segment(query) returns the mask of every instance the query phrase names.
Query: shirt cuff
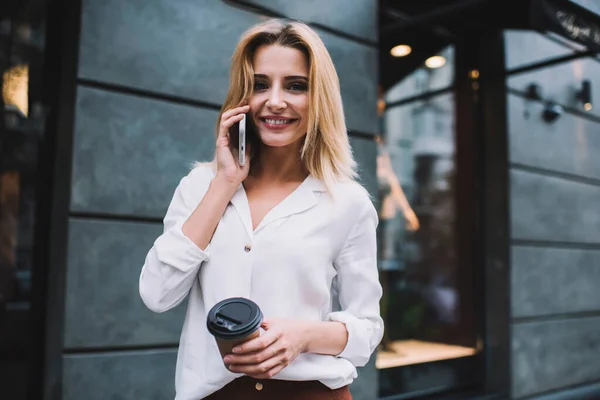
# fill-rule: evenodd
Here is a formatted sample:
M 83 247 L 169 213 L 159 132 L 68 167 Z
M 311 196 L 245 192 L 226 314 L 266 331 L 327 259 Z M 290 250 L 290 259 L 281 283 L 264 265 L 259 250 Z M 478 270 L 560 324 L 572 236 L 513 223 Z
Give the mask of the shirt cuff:
M 156 240 L 154 244 L 158 259 L 163 263 L 185 272 L 194 268 L 202 262 L 207 260 L 210 256 L 209 251 L 210 245 L 204 250 L 200 249 L 194 242 L 183 233 L 182 229 L 183 223 L 178 223 L 167 231 Z
M 330 313 L 328 319 L 332 321 L 340 322 L 345 324 L 348 335 L 346 346 L 336 357 L 347 359 L 355 366 L 364 366 L 368 361 L 371 355 L 371 350 L 369 345 L 371 334 L 370 330 L 365 327 L 365 323 L 348 312 L 342 311 Z

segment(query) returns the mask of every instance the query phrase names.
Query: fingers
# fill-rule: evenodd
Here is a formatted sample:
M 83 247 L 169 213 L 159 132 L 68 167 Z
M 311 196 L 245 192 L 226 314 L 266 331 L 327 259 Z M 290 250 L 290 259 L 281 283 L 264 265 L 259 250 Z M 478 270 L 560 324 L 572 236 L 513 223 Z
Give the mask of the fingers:
M 279 372 L 289 364 L 290 360 L 289 358 L 283 350 L 278 351 L 274 346 L 271 346 L 262 352 L 267 358 L 263 361 L 244 364 L 236 363 L 232 363 L 229 367 L 230 371 L 247 375 L 257 379 L 267 379 L 272 378 L 275 374 Z M 268 354 L 273 354 L 273 356 L 268 356 Z
M 273 377 L 287 366 L 288 365 L 280 363 L 270 370 L 265 373 L 251 376 L 252 378 L 257 379 L 269 379 L 273 378 Z
M 222 114 L 219 132 L 219 139 L 227 136 L 230 128 L 236 123 L 242 120 L 244 116 L 250 109 L 248 105 L 240 107 L 234 108 L 226 111 Z
M 216 144 L 217 147 L 225 148 L 229 147 L 229 143 L 230 141 L 228 136 L 223 136 L 219 135 Z
M 246 113 L 249 111 L 249 105 L 245 105 L 230 109 L 226 111 L 222 114 L 222 120 L 224 120 L 236 115 Z
M 249 376 L 256 377 L 262 376 L 280 364 L 280 360 L 277 358 L 272 358 L 260 364 L 252 364 L 246 365 L 234 364 L 230 365 L 229 370 L 236 373 L 241 373 Z
M 244 116 L 244 114 L 238 114 L 223 120 L 222 118 L 219 131 L 219 139 L 223 138 L 224 137 L 228 137 L 229 131 L 230 128 L 236 123 L 242 120 Z
M 261 326 L 263 329 L 268 330 L 270 327 L 272 323 L 270 320 L 266 319 L 262 322 Z
M 284 350 L 274 344 L 260 351 L 252 353 L 241 355 L 227 355 L 224 360 L 226 364 L 230 364 L 238 366 L 242 366 L 253 365 L 255 366 L 277 357 L 277 356 Z
M 234 354 L 239 355 L 257 352 L 267 348 L 273 344 L 278 338 L 278 334 L 269 332 L 268 332 L 256 338 L 246 342 L 234 348 L 233 351 Z
M 240 167 L 242 168 L 241 169 L 245 171 L 249 171 L 250 167 L 251 155 L 251 144 L 247 142 L 245 151 L 246 155 L 246 161 L 244 165 Z

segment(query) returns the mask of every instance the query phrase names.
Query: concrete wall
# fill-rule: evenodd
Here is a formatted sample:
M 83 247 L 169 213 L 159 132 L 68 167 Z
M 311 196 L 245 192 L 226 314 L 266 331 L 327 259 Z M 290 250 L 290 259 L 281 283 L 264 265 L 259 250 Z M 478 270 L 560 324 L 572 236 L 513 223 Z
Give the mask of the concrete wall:
M 600 2 L 597 1 L 599 0 L 570 0 L 573 2 L 597 14 L 600 14 Z
M 508 76 L 508 114 L 511 192 L 512 314 L 512 393 L 514 398 L 559 399 L 600 397 L 597 386 L 590 385 L 600 379 L 600 164 L 600 104 L 587 113 L 573 96 L 584 78 L 592 81 L 593 99 L 600 99 L 600 62 L 589 57 Z M 535 32 L 506 32 L 507 65 L 510 69 L 570 53 L 569 49 Z M 545 123 L 541 117 L 545 101 L 555 101 L 568 109 L 553 123 Z M 530 82 L 540 85 L 544 102 L 526 100 L 521 94 Z M 580 395 L 574 392 L 581 386 Z
M 90 399 L 167 399 L 173 397 L 175 358 L 185 305 L 162 315 L 152 313 L 143 306 L 138 294 L 138 277 L 146 253 L 162 229 L 161 220 L 177 183 L 194 160 L 211 158 L 214 144 L 214 127 L 218 108 L 227 90 L 229 60 L 239 35 L 248 27 L 262 20 L 261 15 L 215 0 L 107 0 L 103 1 L 83 0 L 76 101 L 68 251 L 64 371 L 64 400 Z M 251 2 L 277 11 L 282 14 L 314 23 L 330 51 L 340 75 L 348 125 L 351 130 L 372 134 L 378 130 L 376 110 L 377 60 L 375 44 L 377 27 L 375 2 L 367 0 L 303 1 L 256 0 Z M 371 139 L 351 137 L 365 185 L 374 193 L 376 146 Z M 376 398 L 376 369 L 371 365 L 360 371 L 361 378 L 351 387 L 356 400 Z M 324 7 L 336 12 L 325 12 Z

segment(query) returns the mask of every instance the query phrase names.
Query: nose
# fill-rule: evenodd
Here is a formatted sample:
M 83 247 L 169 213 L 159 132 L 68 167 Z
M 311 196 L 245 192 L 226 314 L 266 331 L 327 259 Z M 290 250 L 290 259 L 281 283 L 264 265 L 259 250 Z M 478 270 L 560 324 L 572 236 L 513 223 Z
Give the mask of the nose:
M 266 105 L 269 109 L 276 110 L 281 110 L 283 109 L 287 106 L 283 97 L 283 94 L 280 89 L 276 88 L 273 88 L 270 92 L 267 100 Z

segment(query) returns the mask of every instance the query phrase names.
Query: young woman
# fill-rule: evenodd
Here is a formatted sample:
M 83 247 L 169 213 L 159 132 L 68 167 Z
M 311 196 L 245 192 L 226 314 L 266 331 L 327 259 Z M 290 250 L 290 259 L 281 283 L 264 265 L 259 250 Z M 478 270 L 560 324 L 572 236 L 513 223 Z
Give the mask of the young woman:
M 348 386 L 357 375 L 356 367 L 365 365 L 382 338 L 383 323 L 378 310 L 382 293 L 376 265 L 376 236 L 377 214 L 366 191 L 355 180 L 355 166 L 346 131 L 338 78 L 327 50 L 317 34 L 304 23 L 274 20 L 254 26 L 243 35 L 233 55 L 229 89 L 217 125 L 216 155 L 214 163 L 197 165 L 178 185 L 164 220 L 164 230 L 148 254 L 140 276 L 140 295 L 151 311 L 165 312 L 188 298 L 187 312 L 180 342 L 176 371 L 176 400 L 263 399 L 292 400 L 351 399 Z M 229 297 L 246 297 L 258 304 L 265 316 L 262 335 L 233 349 L 223 360 L 206 325 L 207 313 L 214 304 Z M 249 127 L 249 162 L 240 167 L 228 136 L 246 113 Z

